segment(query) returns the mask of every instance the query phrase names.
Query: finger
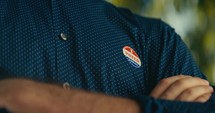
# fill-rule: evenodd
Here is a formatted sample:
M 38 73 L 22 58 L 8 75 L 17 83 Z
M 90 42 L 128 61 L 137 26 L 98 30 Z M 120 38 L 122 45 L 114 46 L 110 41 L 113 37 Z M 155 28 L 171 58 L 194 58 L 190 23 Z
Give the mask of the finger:
M 207 102 L 210 98 L 212 94 L 210 93 L 211 94 L 206 94 L 197 98 L 198 99 L 194 100 L 194 102 L 198 102 L 202 103 Z
M 162 79 L 153 90 L 150 95 L 151 96 L 155 98 L 161 97 L 160 96 L 171 84 L 180 79 L 188 77 L 192 77 L 191 76 L 177 75 L 178 76 L 169 77 L 165 79 Z
M 194 87 L 186 90 L 179 95 L 176 99 L 176 100 L 183 101 L 195 101 L 197 98 L 207 94 L 209 94 L 213 92 L 213 88 L 210 86 L 197 86 L 199 87 Z
M 171 84 L 171 86 L 167 88 L 164 92 L 160 97 L 162 99 L 175 100 L 176 98 L 177 97 L 184 91 L 190 88 L 198 86 L 209 86 L 209 82 L 203 79 L 202 79 L 195 77 L 185 77 L 187 78 L 183 78 L 178 80 Z

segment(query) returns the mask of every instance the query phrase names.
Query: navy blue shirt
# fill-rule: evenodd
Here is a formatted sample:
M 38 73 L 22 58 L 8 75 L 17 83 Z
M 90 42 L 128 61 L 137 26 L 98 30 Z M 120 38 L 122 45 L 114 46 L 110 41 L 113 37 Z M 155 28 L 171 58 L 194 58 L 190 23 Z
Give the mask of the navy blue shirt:
M 189 51 L 179 36 L 175 33 L 174 29 L 158 19 L 146 18 L 133 14 L 127 9 L 117 8 L 102 0 L 10 0 L 1 0 L 0 7 L 0 79 L 11 78 L 26 78 L 34 80 L 38 80 L 43 82 L 60 84 L 69 83 L 71 86 L 96 92 L 101 92 L 109 95 L 125 97 L 134 99 L 139 102 L 144 113 L 208 113 L 215 112 L 215 102 L 213 96 L 209 102 L 203 104 L 195 103 L 190 103 L 161 100 L 156 100 L 148 96 L 157 83 L 164 78 L 180 74 L 196 76 L 206 79 L 195 63 Z

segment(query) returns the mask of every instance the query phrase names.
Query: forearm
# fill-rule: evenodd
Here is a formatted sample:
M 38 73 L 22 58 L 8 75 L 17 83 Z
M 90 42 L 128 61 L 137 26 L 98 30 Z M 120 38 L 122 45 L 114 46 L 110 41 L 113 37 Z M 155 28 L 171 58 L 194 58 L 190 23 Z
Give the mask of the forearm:
M 103 94 L 93 93 L 86 91 L 77 89 L 65 90 L 62 88 L 61 88 L 54 86 L 50 86 L 50 92 L 54 92 L 60 96 L 60 97 L 58 98 L 63 99 L 58 101 L 62 107 L 58 109 L 58 110 L 65 113 L 140 113 L 140 109 L 139 106 L 136 101 L 128 99 L 110 96 L 108 96 Z
M 95 103 L 92 107 L 93 108 L 91 112 L 89 113 L 140 113 L 140 108 L 138 104 L 133 100 L 121 98 L 108 96 L 102 95 L 92 95 L 94 99 L 95 97 L 96 102 Z
M 139 113 L 140 109 L 138 105 L 135 101 L 127 99 L 109 96 L 103 94 L 93 93 L 86 91 L 73 88 L 69 90 L 66 90 L 61 87 L 55 85 L 36 82 L 28 80 L 18 79 L 10 79 L 6 80 L 0 81 L 0 86 L 5 86 L 0 88 L 0 102 L 0 108 L 6 108 L 8 111 L 16 113 L 18 112 L 23 113 L 39 113 L 37 112 L 44 113 Z
M 138 104 L 133 100 L 122 98 L 117 97 L 107 96 L 103 94 L 99 94 L 91 93 L 85 91 L 74 89 L 68 92 L 70 92 L 70 103 L 67 105 L 70 106 L 78 106 L 74 108 L 77 108 L 75 113 L 83 113 L 83 110 L 85 110 L 85 113 L 140 113 L 140 109 Z M 69 109 L 66 111 L 74 111 L 74 109 Z
M 67 90 L 63 89 L 63 88 L 52 85 L 46 85 L 49 87 L 47 87 L 50 92 L 50 95 L 53 95 L 54 92 L 56 96 L 60 96 L 58 98 L 58 106 L 62 106 L 58 109 L 60 111 L 58 112 L 71 113 L 140 113 L 140 108 L 136 101 L 130 99 L 122 98 L 118 97 L 108 96 L 104 94 L 94 93 L 87 91 L 71 88 L 73 89 Z
M 215 107 L 215 101 L 211 99 L 211 102 L 205 103 L 191 103 L 172 101 L 161 100 L 152 98 L 144 95 L 133 98 L 135 101 L 128 99 L 121 98 L 109 96 L 102 94 L 92 93 L 87 91 L 81 90 L 76 89 L 66 90 L 61 87 L 53 85 L 40 83 L 26 80 L 19 80 L 13 79 L 15 80 L 10 80 L 0 81 L 0 108 L 5 108 L 9 111 L 13 113 L 140 113 L 140 108 L 143 113 L 170 113 L 174 112 L 177 113 L 196 113 L 196 111 L 200 111 L 206 113 L 215 113 L 214 105 Z M 135 102 L 137 100 L 138 104 Z
M 92 93 L 86 91 L 74 89 L 70 89 L 72 90 L 67 90 L 70 96 L 69 97 L 69 102 L 67 112 L 65 112 L 65 113 L 73 111 L 76 113 L 84 113 L 82 112 L 89 113 L 140 113 L 141 111 L 144 113 L 173 113 L 171 112 L 180 113 L 195 113 L 199 111 L 201 112 L 208 113 L 215 113 L 215 108 L 214 110 L 215 102 L 215 101 L 213 101 L 205 103 L 197 103 L 187 102 L 173 101 L 154 99 L 153 98 L 146 96 L 141 96 L 145 98 L 138 98 L 135 100 L 139 101 L 137 105 L 137 102 L 133 100 L 116 97 L 108 96 L 102 94 L 98 94 Z M 77 108 L 75 109 L 70 109 L 72 108 Z M 68 102 L 63 102 L 66 103 Z

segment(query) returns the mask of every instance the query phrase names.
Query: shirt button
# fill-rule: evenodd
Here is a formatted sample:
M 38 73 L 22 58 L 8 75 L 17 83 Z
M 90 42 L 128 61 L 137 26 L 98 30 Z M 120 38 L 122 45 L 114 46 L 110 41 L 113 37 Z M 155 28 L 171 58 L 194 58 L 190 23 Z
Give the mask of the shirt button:
M 63 85 L 63 88 L 66 89 L 70 89 L 70 84 L 67 82 L 66 81 Z
M 66 34 L 62 33 L 61 32 L 60 36 L 62 40 L 67 40 L 68 38 Z

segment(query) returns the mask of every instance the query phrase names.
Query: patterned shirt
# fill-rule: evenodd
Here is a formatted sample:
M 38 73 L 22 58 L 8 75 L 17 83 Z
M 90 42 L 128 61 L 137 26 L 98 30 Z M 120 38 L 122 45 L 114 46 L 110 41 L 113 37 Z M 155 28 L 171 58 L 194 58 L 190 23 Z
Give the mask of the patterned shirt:
M 84 89 L 95 92 L 101 92 L 110 95 L 134 99 L 139 102 L 144 113 L 215 113 L 215 101 L 213 97 L 208 102 L 203 104 L 197 103 L 189 103 L 154 99 L 148 96 L 157 83 L 164 78 L 180 74 L 196 76 L 206 79 L 195 63 L 189 51 L 184 43 L 171 27 L 158 19 L 153 19 L 139 16 L 132 13 L 126 9 L 116 7 L 102 0 L 11 0 L 0 0 L 0 79 L 11 78 L 26 78 L 48 83 L 65 84 L 78 88 Z

